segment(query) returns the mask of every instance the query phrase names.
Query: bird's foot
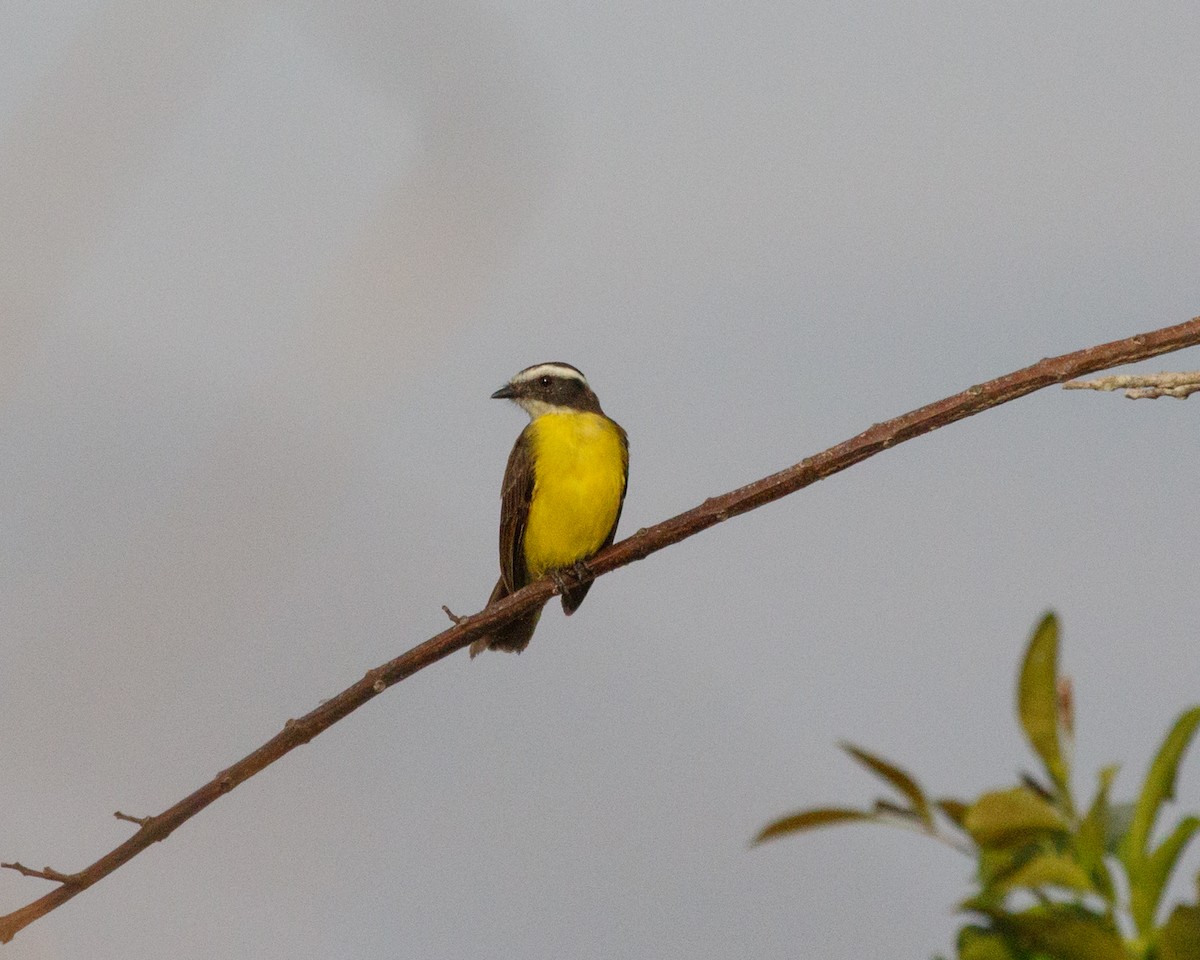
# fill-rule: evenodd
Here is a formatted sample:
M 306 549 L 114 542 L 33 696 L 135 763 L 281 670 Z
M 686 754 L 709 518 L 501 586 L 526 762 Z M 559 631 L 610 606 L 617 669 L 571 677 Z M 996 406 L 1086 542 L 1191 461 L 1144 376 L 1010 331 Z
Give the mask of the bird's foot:
M 574 588 L 592 581 L 595 577 L 594 573 L 584 560 L 578 560 L 570 567 L 550 571 L 548 575 L 555 584 L 559 594 L 563 594 Z M 569 582 L 563 575 L 569 571 L 574 582 Z

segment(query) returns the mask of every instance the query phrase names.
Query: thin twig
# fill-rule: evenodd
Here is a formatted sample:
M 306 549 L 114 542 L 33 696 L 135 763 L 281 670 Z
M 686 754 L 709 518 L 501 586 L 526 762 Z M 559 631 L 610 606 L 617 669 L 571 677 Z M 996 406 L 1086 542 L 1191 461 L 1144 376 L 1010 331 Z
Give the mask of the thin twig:
M 1156 399 L 1162 397 L 1185 399 L 1193 393 L 1200 392 L 1200 371 L 1184 372 L 1166 372 L 1144 375 L 1115 375 L 1089 380 L 1077 380 L 1064 383 L 1064 389 L 1088 389 L 1102 391 L 1125 390 L 1125 397 L 1132 399 Z
M 149 817 L 139 817 L 128 815 L 120 811 L 115 811 L 113 815 L 117 819 L 136 824 L 140 826 L 144 826 L 153 818 Z
M 0 863 L 0 868 L 9 869 L 17 872 L 26 877 L 39 878 L 66 885 L 78 884 L 78 875 L 63 873 L 48 866 L 41 869 L 29 868 L 18 862 L 11 863 Z
M 713 497 L 682 514 L 642 530 L 601 552 L 587 562 L 592 578 L 605 575 L 735 516 L 786 496 L 902 442 L 1046 387 L 1083 375 L 1200 344 L 1200 316 L 1188 322 L 1041 361 L 869 428 L 865 432 L 788 468 L 723 495 Z M 558 588 L 548 576 L 469 617 L 384 664 L 366 672 L 364 677 L 304 716 L 287 722 L 278 734 L 159 815 L 148 818 L 130 838 L 47 894 L 0 919 L 0 942 L 8 942 L 23 928 L 106 876 L 152 844 L 163 839 L 218 798 L 397 683 L 548 601 Z M 567 582 L 575 575 L 569 571 L 562 575 Z

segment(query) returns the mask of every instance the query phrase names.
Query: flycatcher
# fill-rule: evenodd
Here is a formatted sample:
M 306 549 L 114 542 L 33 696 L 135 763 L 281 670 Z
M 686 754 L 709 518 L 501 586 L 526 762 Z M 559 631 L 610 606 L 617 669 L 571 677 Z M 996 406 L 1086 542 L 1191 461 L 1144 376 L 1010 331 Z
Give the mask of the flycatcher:
M 487 603 L 492 603 L 549 574 L 577 566 L 613 542 L 626 490 L 628 471 L 628 441 L 625 431 L 605 414 L 582 372 L 567 363 L 549 362 L 525 368 L 491 396 L 515 401 L 531 418 L 519 436 L 508 459 L 502 488 L 499 548 L 501 575 Z M 471 657 L 486 649 L 520 652 L 528 645 L 542 612 L 540 608 L 471 644 Z M 561 591 L 563 612 L 568 616 L 579 607 L 591 585 L 590 581 Z

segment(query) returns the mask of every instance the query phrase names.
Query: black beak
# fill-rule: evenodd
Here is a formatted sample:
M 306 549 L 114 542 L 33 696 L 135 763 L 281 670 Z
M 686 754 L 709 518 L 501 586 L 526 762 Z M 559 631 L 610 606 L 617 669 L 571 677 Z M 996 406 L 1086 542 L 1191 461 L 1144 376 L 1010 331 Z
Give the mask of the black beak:
M 507 384 L 491 394 L 491 399 L 512 399 L 516 397 L 516 392 L 511 384 Z

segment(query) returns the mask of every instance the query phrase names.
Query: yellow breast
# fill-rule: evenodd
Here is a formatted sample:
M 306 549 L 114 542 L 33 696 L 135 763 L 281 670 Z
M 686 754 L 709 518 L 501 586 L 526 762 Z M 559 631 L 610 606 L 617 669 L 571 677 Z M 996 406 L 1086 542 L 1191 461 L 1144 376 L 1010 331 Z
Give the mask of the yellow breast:
M 529 579 L 538 579 L 550 570 L 568 567 L 594 554 L 604 543 L 616 523 L 624 492 L 628 453 L 616 424 L 593 412 L 548 413 L 532 421 L 529 428 L 535 480 L 524 538 L 525 560 Z

